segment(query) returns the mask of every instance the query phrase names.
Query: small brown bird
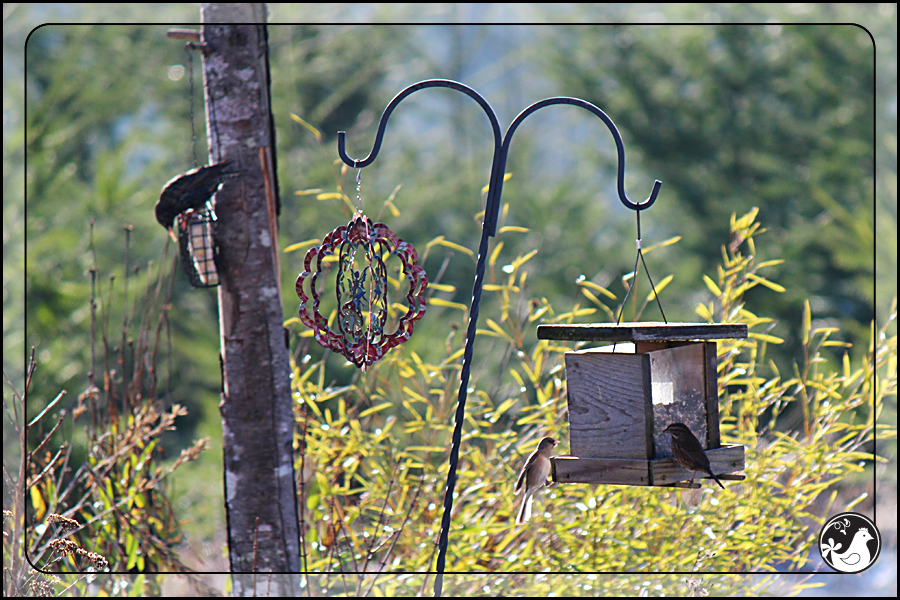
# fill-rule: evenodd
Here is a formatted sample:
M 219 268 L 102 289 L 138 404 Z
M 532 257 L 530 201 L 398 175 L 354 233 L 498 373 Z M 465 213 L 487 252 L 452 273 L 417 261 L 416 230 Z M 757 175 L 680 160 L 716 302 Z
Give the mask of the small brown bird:
M 721 488 L 726 489 L 716 476 L 712 473 L 710 462 L 704 451 L 700 442 L 686 425 L 679 423 L 671 423 L 662 433 L 669 433 L 672 437 L 671 443 L 673 458 L 680 466 L 693 472 L 691 482 L 692 484 L 697 471 L 706 473 L 712 477 Z
M 176 239 L 173 229 L 174 221 L 177 215 L 189 209 L 199 210 L 212 198 L 226 178 L 237 173 L 227 171 L 232 161 L 224 161 L 211 165 L 207 165 L 193 169 L 172 179 L 166 183 L 155 206 L 155 215 L 158 222 L 167 229 L 172 239 Z
M 534 494 L 541 487 L 545 485 L 551 470 L 550 455 L 552 448 L 560 442 L 550 437 L 544 437 L 539 443 L 537 448 L 529 457 L 525 464 L 515 485 L 514 492 L 518 493 L 524 487 L 524 493 L 515 523 L 519 524 L 529 521 L 531 514 L 531 506 Z

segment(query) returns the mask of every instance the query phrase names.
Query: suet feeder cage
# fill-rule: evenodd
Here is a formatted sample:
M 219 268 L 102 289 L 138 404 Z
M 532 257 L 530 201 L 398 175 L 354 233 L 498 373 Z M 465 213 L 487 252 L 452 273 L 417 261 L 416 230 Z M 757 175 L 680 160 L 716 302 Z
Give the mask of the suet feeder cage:
M 570 456 L 553 457 L 552 479 L 557 482 L 653 486 L 698 487 L 687 483 L 694 473 L 679 466 L 671 457 L 671 439 L 663 431 L 670 423 L 679 422 L 686 424 L 701 442 L 715 474 L 722 480 L 743 480 L 744 447 L 739 445 L 721 445 L 719 428 L 716 339 L 747 338 L 747 326 L 743 324 L 645 323 L 566 325 L 540 325 L 537 331 L 538 339 L 597 342 L 608 341 L 615 345 L 567 352 L 565 356 L 567 383 Z
M 218 256 L 218 248 L 215 234 L 216 214 L 208 202 L 207 205 L 199 210 L 189 209 L 179 214 L 176 219 L 178 226 L 178 240 L 182 267 L 187 275 L 192 286 L 196 288 L 213 287 L 220 285 L 217 266 Z

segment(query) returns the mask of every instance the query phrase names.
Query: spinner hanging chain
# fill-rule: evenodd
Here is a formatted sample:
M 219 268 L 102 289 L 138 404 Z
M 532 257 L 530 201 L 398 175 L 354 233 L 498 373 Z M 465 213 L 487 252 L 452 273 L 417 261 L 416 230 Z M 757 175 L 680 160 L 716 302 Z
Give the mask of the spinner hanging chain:
M 384 223 L 373 223 L 360 209 L 360 170 L 357 170 L 357 210 L 347 225 L 338 227 L 325 236 L 321 244 L 310 249 L 304 259 L 304 270 L 298 277 L 295 289 L 301 301 L 298 315 L 304 324 L 314 330 L 316 340 L 325 347 L 339 353 L 362 370 L 383 357 L 388 350 L 408 340 L 412 333 L 414 323 L 424 315 L 426 308 L 425 291 L 427 287 L 427 275 L 418 262 L 418 254 L 412 245 L 401 240 Z M 410 287 L 405 296 L 407 311 L 398 321 L 396 330 L 391 333 L 385 332 L 389 311 L 387 258 L 395 255 L 402 263 L 402 272 Z M 321 297 L 317 289 L 318 280 L 332 262 L 337 262 L 336 285 L 337 307 L 332 329 L 328 319 L 319 312 Z M 336 255 L 337 260 L 325 260 Z

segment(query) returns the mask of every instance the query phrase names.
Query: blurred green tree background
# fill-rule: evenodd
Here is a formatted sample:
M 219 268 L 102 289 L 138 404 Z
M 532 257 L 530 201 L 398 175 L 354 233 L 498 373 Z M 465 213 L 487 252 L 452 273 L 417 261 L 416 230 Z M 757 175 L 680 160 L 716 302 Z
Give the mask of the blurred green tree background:
M 757 207 L 769 230 L 766 259 L 784 259 L 771 278 L 792 284 L 784 295 L 759 286 L 746 295 L 749 310 L 779 319 L 772 333 L 787 341 L 768 353 L 788 371 L 802 343 L 792 335 L 806 299 L 822 325 L 833 321 L 860 350 L 876 315 L 883 319 L 896 292 L 896 8 L 894 4 L 770 5 L 395 5 L 270 5 L 272 91 L 277 137 L 281 247 L 322 236 L 348 219 L 340 200 L 317 200 L 315 190 L 355 195 L 354 173 L 339 174 L 335 132 L 347 130 L 347 153 L 360 159 L 369 152 L 383 107 L 401 89 L 424 78 L 452 78 L 475 88 L 493 105 L 504 129 L 526 105 L 554 95 L 577 96 L 598 105 L 616 122 L 627 147 L 626 189 L 633 202 L 646 199 L 655 178 L 664 182 L 657 204 L 641 216 L 644 246 L 681 235 L 681 242 L 652 254 L 650 274 L 675 275 L 661 297 L 669 321 L 698 321 L 694 306 L 711 297 L 700 276 L 721 263 L 721 246 L 728 243 L 728 215 Z M 117 278 L 98 282 L 100 298 L 119 298 L 125 277 L 123 226 L 133 225 L 129 263 L 132 286 L 162 257 L 166 236 L 153 219 L 153 204 L 167 179 L 192 167 L 189 81 L 184 43 L 166 38 L 167 23 L 195 23 L 197 4 L 157 4 L 152 17 L 163 25 L 99 25 L 148 19 L 140 5 L 17 5 L 4 6 L 4 370 L 21 389 L 26 352 L 35 345 L 42 375 L 30 397 L 49 399 L 65 388 L 73 399 L 84 389 L 90 364 L 90 267 Z M 591 304 L 575 282 L 581 278 L 621 293 L 621 277 L 634 266 L 635 219 L 615 196 L 615 147 L 603 123 L 583 110 L 555 106 L 531 117 L 516 134 L 507 169 L 505 224 L 529 230 L 502 234 L 499 265 L 537 248 L 528 280 L 533 296 L 545 296 L 560 311 Z M 392 116 L 379 159 L 362 173 L 362 207 L 422 251 L 437 235 L 474 250 L 490 165 L 490 130 L 480 108 L 457 91 L 428 89 L 407 99 Z M 170 401 L 189 407 L 175 445 L 205 434 L 221 440 L 217 410 L 219 379 L 215 292 L 193 289 L 178 275 L 171 310 L 171 372 L 164 375 Z M 468 305 L 475 262 L 466 252 L 434 244 L 424 263 L 430 279 L 450 286 L 433 297 Z M 417 326 L 409 348 L 435 361 L 450 328 L 466 323 L 460 309 L 434 305 Z M 282 255 L 284 318 L 295 316 L 298 302 L 292 290 L 304 253 Z M 199 54 L 192 62 L 198 161 L 206 161 Z M 377 22 L 543 22 L 593 22 L 597 25 L 368 25 Z M 610 22 L 708 23 L 712 25 L 601 25 Z M 349 379 L 350 370 L 335 367 L 335 379 Z M 318 129 L 320 141 L 291 114 Z M 307 351 L 318 361 L 324 352 L 313 344 Z M 347 25 L 278 25 L 342 21 Z M 95 246 L 89 246 L 89 220 L 93 219 Z M 491 318 L 496 305 L 485 306 L 481 318 Z M 383 210 L 389 197 L 399 215 Z M 660 319 L 651 305 L 643 319 Z M 642 277 L 639 297 L 650 290 Z

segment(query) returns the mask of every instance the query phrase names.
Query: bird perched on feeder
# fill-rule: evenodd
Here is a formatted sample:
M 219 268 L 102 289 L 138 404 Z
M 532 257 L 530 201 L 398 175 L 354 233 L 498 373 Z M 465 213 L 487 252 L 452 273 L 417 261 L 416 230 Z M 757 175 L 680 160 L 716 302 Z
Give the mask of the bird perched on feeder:
M 237 174 L 228 171 L 231 161 L 226 161 L 193 169 L 172 179 L 166 183 L 155 206 L 155 213 L 157 221 L 167 229 L 172 239 L 176 239 L 173 229 L 174 219 L 181 213 L 189 209 L 199 210 L 212 198 L 226 178 Z
M 701 444 L 688 427 L 681 423 L 673 423 L 664 429 L 662 433 L 669 433 L 672 437 L 671 443 L 673 458 L 676 463 L 685 469 L 692 471 L 691 485 L 698 471 L 706 473 L 715 480 L 718 485 L 725 490 L 724 486 L 712 472 L 710 462 L 703 449 Z
M 551 471 L 550 454 L 553 448 L 559 442 L 550 437 L 544 437 L 539 443 L 535 451 L 530 455 L 523 468 L 515 485 L 514 492 L 518 493 L 524 487 L 524 493 L 516 519 L 517 525 L 526 522 L 530 519 L 533 496 L 539 488 L 544 486 Z

